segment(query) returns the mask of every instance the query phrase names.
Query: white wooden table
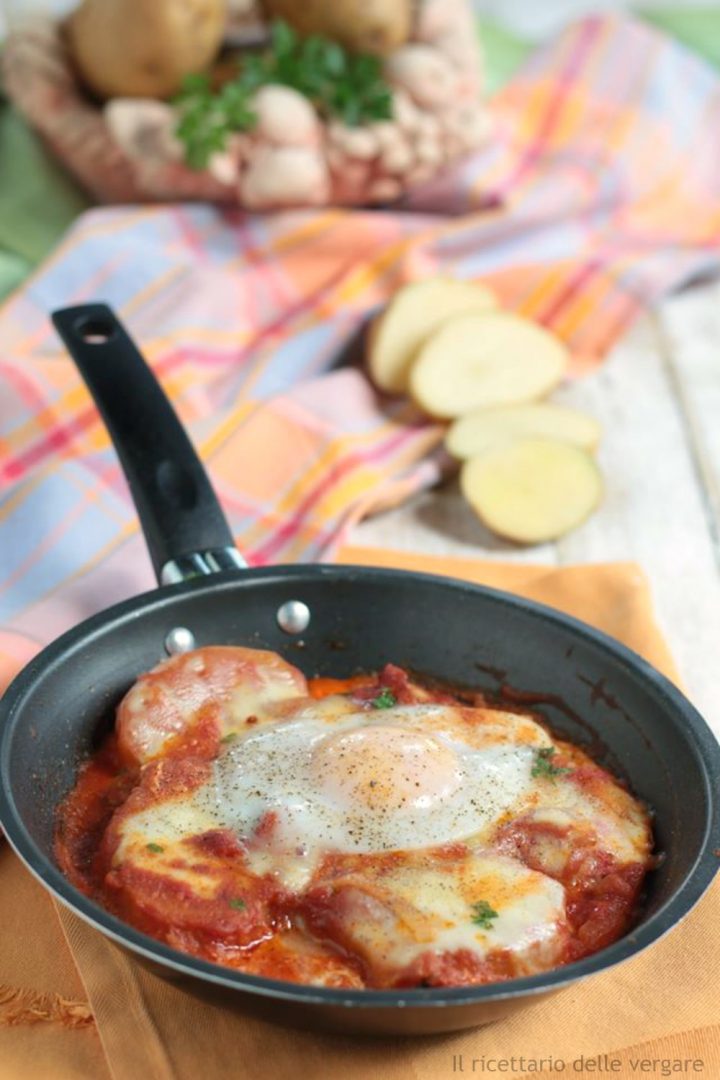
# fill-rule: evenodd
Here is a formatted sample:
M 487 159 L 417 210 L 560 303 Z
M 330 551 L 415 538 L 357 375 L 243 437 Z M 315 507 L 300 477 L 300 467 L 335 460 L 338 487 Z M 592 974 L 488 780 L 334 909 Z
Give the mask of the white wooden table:
M 584 526 L 554 544 L 521 549 L 496 538 L 484 530 L 460 496 L 456 482 L 426 493 L 396 510 L 360 523 L 352 537 L 354 543 L 431 553 L 553 565 L 635 559 L 644 569 L 652 586 L 658 620 L 675 657 L 690 696 L 720 738 L 720 282 L 693 287 L 669 299 L 637 323 L 597 372 L 564 388 L 554 398 L 587 409 L 603 423 L 604 437 L 598 456 L 607 481 L 604 504 Z

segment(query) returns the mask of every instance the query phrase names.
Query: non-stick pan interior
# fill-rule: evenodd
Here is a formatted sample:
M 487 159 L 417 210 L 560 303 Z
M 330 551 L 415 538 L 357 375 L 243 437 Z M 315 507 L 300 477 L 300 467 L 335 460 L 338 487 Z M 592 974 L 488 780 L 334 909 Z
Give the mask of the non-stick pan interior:
M 501 593 L 421 575 L 345 567 L 283 568 L 222 576 L 168 589 L 125 603 L 61 639 L 23 675 L 10 694 L 2 767 L 8 811 L 20 821 L 42 853 L 51 858 L 55 808 L 74 782 L 78 766 L 112 723 L 114 706 L 136 676 L 165 657 L 164 642 L 168 631 L 177 626 L 190 628 L 198 644 L 244 644 L 276 650 L 309 674 L 347 676 L 359 670 L 374 670 L 389 661 L 439 679 L 496 693 L 502 684 L 526 693 L 558 733 L 568 736 L 629 781 L 630 786 L 654 811 L 658 849 L 665 854 L 648 891 L 647 914 L 657 911 L 687 880 L 705 844 L 712 811 L 713 760 L 717 778 L 717 751 L 705 726 L 682 696 L 637 657 L 577 623 Z M 312 611 L 310 624 L 300 637 L 289 636 L 279 628 L 276 616 L 280 606 L 290 599 L 304 601 Z

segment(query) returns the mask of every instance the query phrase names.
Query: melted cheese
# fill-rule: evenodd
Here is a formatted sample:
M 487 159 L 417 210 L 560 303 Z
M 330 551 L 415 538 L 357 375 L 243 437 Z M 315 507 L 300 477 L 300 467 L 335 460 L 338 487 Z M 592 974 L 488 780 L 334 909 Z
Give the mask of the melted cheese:
M 123 809 L 116 818 L 118 841 L 112 864 L 152 871 L 187 886 L 199 899 L 213 899 L 219 887 L 218 867 L 207 869 L 191 841 L 212 830 L 228 830 L 241 844 L 243 873 L 272 878 L 297 896 L 331 895 L 338 939 L 391 979 L 425 955 L 468 951 L 481 960 L 500 951 L 511 958 L 515 974 L 531 973 L 559 964 L 568 933 L 564 889 L 558 880 L 576 843 L 616 856 L 618 863 L 647 861 L 651 837 L 643 808 L 607 775 L 583 785 L 564 773 L 534 775 L 539 751 L 554 746 L 546 731 L 528 715 L 425 702 L 372 710 L 341 694 L 314 702 L 288 666 L 254 660 L 252 685 L 239 689 L 228 681 L 234 662 L 220 649 L 212 655 L 215 681 L 222 683 L 220 722 L 227 741 L 209 767 L 209 778 L 193 790 L 160 794 L 140 810 Z M 161 751 L 175 723 L 184 724 L 203 694 L 184 683 L 207 673 L 201 656 L 158 669 L 160 681 L 140 683 L 124 700 L 124 722 L 144 753 Z M 532 871 L 500 843 L 503 828 L 517 822 L 529 829 Z M 353 871 L 322 877 L 328 855 L 354 858 Z M 162 729 L 154 734 L 146 710 L 159 693 L 163 702 Z M 432 851 L 460 841 L 468 853 L 446 858 Z M 474 908 L 480 902 L 494 912 L 485 926 Z
M 211 720 L 217 739 L 252 718 L 265 717 L 282 702 L 291 699 L 298 700 L 307 693 L 307 683 L 301 672 L 274 653 L 241 647 L 212 646 L 170 658 L 139 678 L 119 705 L 116 725 L 119 748 L 127 759 L 143 763 L 159 756 L 177 739 L 191 731 L 203 715 Z
M 157 869 L 158 860 L 149 858 L 153 854 L 150 845 L 161 847 L 166 856 L 161 862 L 168 863 L 177 847 L 183 840 L 200 835 L 216 826 L 213 817 L 196 804 L 189 795 L 184 800 L 172 799 L 158 802 L 123 819 L 120 829 L 120 841 L 114 854 L 113 861 L 116 865 L 128 859 L 145 862 Z
M 617 858 L 621 862 L 644 860 L 649 852 L 651 843 L 646 816 L 638 803 L 622 789 L 609 783 L 602 784 L 602 798 L 585 789 L 566 775 L 551 782 L 538 782 L 514 808 L 514 818 L 526 813 L 528 820 L 554 825 L 562 829 L 572 829 L 576 834 L 583 833 L 597 845 Z
M 155 804 L 123 824 L 123 836 L 133 832 L 162 844 L 214 828 L 228 828 L 249 847 L 249 861 L 256 873 L 273 873 L 295 890 L 308 880 L 326 852 L 366 853 L 425 848 L 467 838 L 486 840 L 504 814 L 533 790 L 531 773 L 536 750 L 551 743 L 541 727 L 524 717 L 490 712 L 427 704 L 404 706 L 369 712 L 348 711 L 336 701 L 322 708 L 304 703 L 291 719 L 244 728 L 213 764 L 212 780 L 180 802 L 173 799 Z M 255 831 L 269 812 L 276 816 L 272 831 L 259 843 Z
M 528 974 L 553 964 L 559 958 L 566 939 L 564 887 L 544 875 L 528 869 L 512 859 L 484 852 L 456 862 L 434 865 L 403 864 L 388 872 L 384 867 L 332 881 L 332 899 L 342 930 L 342 939 L 375 966 L 401 972 L 429 950 L 437 954 L 467 949 L 482 959 L 500 948 L 511 955 L 517 974 Z M 478 919 L 476 904 L 488 905 L 494 914 L 487 920 Z

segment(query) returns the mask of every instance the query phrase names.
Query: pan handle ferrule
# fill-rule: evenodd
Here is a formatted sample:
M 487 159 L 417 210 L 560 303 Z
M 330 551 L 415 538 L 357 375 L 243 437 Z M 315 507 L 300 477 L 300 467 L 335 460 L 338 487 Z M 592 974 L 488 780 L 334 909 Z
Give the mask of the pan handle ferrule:
M 167 585 L 174 584 L 198 577 L 210 575 L 227 569 L 246 569 L 248 565 L 246 561 L 237 549 L 232 546 L 207 551 L 190 553 L 168 561 L 162 566 L 160 573 L 160 585 Z

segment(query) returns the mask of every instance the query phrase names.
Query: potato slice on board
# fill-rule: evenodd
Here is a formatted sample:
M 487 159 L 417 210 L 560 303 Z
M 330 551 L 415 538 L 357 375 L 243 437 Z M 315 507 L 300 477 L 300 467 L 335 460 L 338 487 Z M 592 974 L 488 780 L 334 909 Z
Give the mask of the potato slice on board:
M 591 452 L 596 449 L 601 437 L 601 426 L 595 418 L 581 411 L 548 402 L 493 407 L 476 410 L 455 420 L 450 427 L 446 437 L 446 448 L 455 457 L 462 460 L 484 453 L 492 446 L 511 438 L 534 437 L 545 437 L 570 443 Z
M 407 391 L 409 371 L 418 350 L 428 336 L 451 317 L 460 314 L 489 311 L 497 306 L 495 296 L 482 285 L 446 278 L 437 277 L 411 283 L 398 290 L 384 311 L 374 321 L 371 327 L 368 345 L 368 362 L 370 374 L 376 386 L 387 392 L 400 393 Z
M 503 443 L 464 463 L 460 476 L 462 492 L 482 522 L 496 534 L 521 543 L 541 543 L 558 538 L 581 524 L 599 504 L 603 490 L 602 478 L 595 460 L 585 451 L 568 443 L 550 439 L 528 438 Z
M 430 415 L 442 418 L 453 418 L 483 407 L 532 401 L 545 395 L 557 385 L 567 367 L 569 355 L 563 343 L 537 324 L 513 314 L 501 312 L 489 312 L 485 314 L 461 315 L 445 323 L 422 345 L 410 374 L 410 391 L 417 404 Z

